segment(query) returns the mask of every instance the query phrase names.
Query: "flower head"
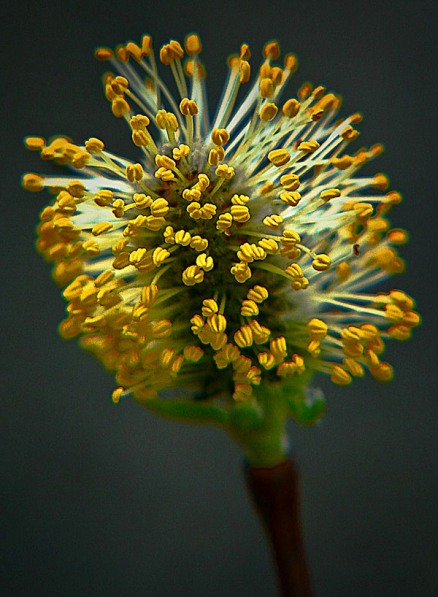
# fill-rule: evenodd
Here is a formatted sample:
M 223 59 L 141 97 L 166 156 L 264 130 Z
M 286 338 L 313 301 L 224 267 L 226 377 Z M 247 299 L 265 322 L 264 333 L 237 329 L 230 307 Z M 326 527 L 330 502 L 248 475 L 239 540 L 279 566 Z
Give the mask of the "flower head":
M 80 146 L 65 138 L 26 138 L 27 148 L 40 151 L 43 159 L 66 165 L 74 173 L 63 176 L 24 175 L 23 186 L 32 192 L 48 188 L 56 197 L 41 213 L 37 248 L 54 264 L 53 277 L 64 289 L 68 315 L 59 328 L 64 338 L 81 337 L 81 341 L 115 376 L 119 386 L 112 395 L 115 402 L 127 394 L 146 404 L 171 388 L 185 388 L 198 400 L 219 405 L 228 411 L 236 404 L 255 403 L 269 385 L 290 388 L 306 385 L 313 373 L 326 373 L 336 385 L 347 385 L 367 371 L 380 382 L 392 379 L 393 369 L 381 356 L 387 339 L 406 340 L 419 321 L 412 299 L 400 290 L 373 294 L 367 289 L 404 268 L 396 248 L 407 241 L 406 231 L 391 228 L 386 213 L 402 199 L 399 193 L 389 190 L 385 175 L 359 176 L 358 170 L 382 151 L 380 144 L 350 152 L 347 146 L 358 137 L 359 113 L 339 120 L 340 97 L 320 86 L 302 85 L 296 97 L 284 97 L 286 86 L 298 63 L 291 53 L 278 65 L 280 51 L 277 42 L 266 43 L 260 69 L 252 78 L 248 45 L 241 45 L 240 54 L 230 57 L 223 96 L 212 121 L 209 117 L 199 36 L 189 34 L 183 46 L 173 39 L 159 50 L 159 61 L 172 72 L 179 99 L 173 96 L 159 74 L 150 36 L 144 36 L 139 45 L 130 42 L 113 50 L 99 48 L 95 57 L 110 63 L 115 71 L 104 75 L 105 94 L 116 117 L 125 120 L 140 157 L 134 163 L 107 150 L 103 141 L 93 137 Z M 305 421 L 304 398 L 289 401 L 292 415 Z

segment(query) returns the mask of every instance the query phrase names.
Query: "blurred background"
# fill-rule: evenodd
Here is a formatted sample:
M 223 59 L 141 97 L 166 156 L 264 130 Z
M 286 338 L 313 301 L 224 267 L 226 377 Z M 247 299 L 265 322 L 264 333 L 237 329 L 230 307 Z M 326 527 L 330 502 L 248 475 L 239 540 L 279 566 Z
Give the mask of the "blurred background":
M 328 412 L 320 427 L 306 429 L 290 424 L 290 437 L 302 475 L 303 515 L 307 549 L 317 597 L 431 597 L 438 594 L 437 362 L 436 323 L 436 212 L 434 123 L 436 111 L 436 2 L 364 2 L 216 2 L 84 1 L 44 2 L 11 2 L 1 9 L 2 75 L 3 206 L 12 208 L 2 216 L 2 380 L 0 585 L 7 596 L 271 597 L 276 594 L 270 555 L 242 483 L 242 456 L 226 437 L 214 429 L 178 425 L 160 420 L 127 399 L 116 408 L 110 400 L 114 380 L 74 342 L 63 343 L 56 329 L 65 312 L 62 298 L 49 277 L 49 266 L 34 252 L 35 224 L 48 196 L 23 192 L 18 186 L 22 171 L 50 171 L 50 166 L 22 147 L 24 135 L 69 134 L 78 144 L 91 136 L 101 137 L 115 152 L 136 157 L 127 128 L 113 117 L 100 87 L 104 66 L 93 59 L 94 47 L 139 39 L 144 32 L 152 34 L 156 46 L 196 30 L 203 38 L 211 108 L 218 101 L 226 73 L 225 58 L 244 42 L 250 44 L 255 68 L 265 40 L 279 39 L 283 51 L 294 51 L 301 65 L 289 89 L 292 94 L 305 79 L 343 94 L 343 115 L 362 110 L 360 145 L 383 141 L 387 149 L 372 168 L 390 174 L 392 187 L 402 192 L 406 200 L 390 213 L 394 225 L 410 229 L 411 242 L 400 251 L 408 264 L 407 272 L 391 284 L 415 296 L 424 322 L 410 343 L 392 343 L 387 357 L 396 367 L 396 379 L 386 386 L 367 379 L 343 389 L 322 381 L 328 400 Z

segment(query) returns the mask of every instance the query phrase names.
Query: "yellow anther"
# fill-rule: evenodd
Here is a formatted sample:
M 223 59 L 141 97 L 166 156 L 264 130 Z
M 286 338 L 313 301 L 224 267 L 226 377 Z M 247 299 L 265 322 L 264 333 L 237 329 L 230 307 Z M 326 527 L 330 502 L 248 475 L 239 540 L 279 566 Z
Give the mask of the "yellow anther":
M 202 192 L 203 192 L 207 189 L 210 184 L 210 180 L 208 176 L 204 173 L 200 173 L 198 176 L 198 181 L 196 185 L 195 186 Z
M 80 151 L 76 153 L 75 153 L 72 159 L 72 164 L 74 168 L 81 169 L 85 167 L 85 166 L 89 161 L 91 157 L 91 154 L 86 151 Z
M 120 76 L 116 76 L 115 78 L 111 80 L 110 85 L 113 91 L 116 95 L 120 95 L 123 96 L 123 95 L 128 88 L 129 84 L 128 80 L 124 77 Z
M 263 219 L 263 224 L 268 227 L 274 230 L 277 230 L 282 225 L 283 221 L 283 217 L 279 215 L 274 214 L 269 216 L 268 216 Z
M 242 316 L 249 317 L 254 317 L 258 315 L 259 313 L 259 309 L 256 302 L 252 300 L 243 300 L 242 303 L 241 311 L 240 312 Z
M 182 229 L 180 230 L 174 234 L 174 243 L 178 244 L 182 246 L 189 246 L 192 240 L 192 237 L 190 233 Z M 173 236 L 173 229 L 171 229 L 171 233 Z
M 236 264 L 231 267 L 231 273 L 239 283 L 243 283 L 247 281 L 251 276 L 251 271 L 247 263 L 240 262 Z
M 402 322 L 404 317 L 404 313 L 402 309 L 398 306 L 394 304 L 389 304 L 385 305 L 384 310 L 386 318 L 393 322 L 398 323 Z
M 300 202 L 301 198 L 302 198 L 300 193 L 296 191 L 291 192 L 289 191 L 285 191 L 280 194 L 280 199 L 289 206 L 291 206 L 295 207 Z
M 274 119 L 278 112 L 278 107 L 273 103 L 265 103 L 262 107 L 260 111 L 259 116 L 261 120 L 266 122 L 270 121 Z
M 280 240 L 283 246 L 295 246 L 296 244 L 301 242 L 301 238 L 299 234 L 295 231 L 290 229 L 284 229 L 283 234 L 284 235 L 280 237 Z
M 307 325 L 309 329 L 311 338 L 314 340 L 322 341 L 327 335 L 328 328 L 327 324 L 316 318 L 314 318 L 309 321 Z
M 94 236 L 98 236 L 105 233 L 109 231 L 113 228 L 113 224 L 112 224 L 108 222 L 101 222 L 93 226 L 93 227 L 91 231 Z
M 134 202 L 137 209 L 143 209 L 151 207 L 153 201 L 151 197 L 141 193 L 134 193 L 133 198 Z
M 251 327 L 247 324 L 244 324 L 234 335 L 234 340 L 237 345 L 241 348 L 250 347 L 253 343 L 253 335 Z
M 329 256 L 325 254 L 319 254 L 315 256 L 317 257 L 312 261 L 312 267 L 317 271 L 326 271 L 330 268 L 331 264 L 331 260 Z
M 130 107 L 127 101 L 122 97 L 115 97 L 112 101 L 112 103 L 111 108 L 114 115 L 118 118 L 122 117 L 130 112 Z
M 145 227 L 149 230 L 153 231 L 157 231 L 161 229 L 162 227 L 166 222 L 166 221 L 164 217 L 160 217 L 152 216 L 153 215 L 146 217 Z
M 149 313 L 149 309 L 140 302 L 133 307 L 132 314 L 132 319 L 135 321 L 140 321 L 145 318 L 148 314 Z
M 205 67 L 201 62 L 190 59 L 185 62 L 184 67 L 185 72 L 188 77 L 193 77 L 195 71 L 196 72 L 198 79 L 205 79 L 206 75 Z
M 394 325 L 389 328 L 387 332 L 389 336 L 400 341 L 405 341 L 411 337 L 411 328 L 406 325 L 397 324 L 399 325 Z
M 186 210 L 193 219 L 197 220 L 201 219 L 202 216 L 201 211 L 201 204 L 195 201 L 193 201 L 187 206 Z
M 158 320 L 152 327 L 152 333 L 155 338 L 162 338 L 167 337 L 171 334 L 172 328 L 172 323 L 168 320 Z
M 382 382 L 386 382 L 391 380 L 394 376 L 394 372 L 392 367 L 389 363 L 385 362 L 381 362 L 378 366 L 374 367 L 375 366 L 370 366 L 370 372 L 373 377 L 377 380 Z
M 341 192 L 337 189 L 335 188 L 331 188 L 325 190 L 321 192 L 320 197 L 323 201 L 329 201 L 333 199 L 341 196 Z
M 278 244 L 275 240 L 263 238 L 264 239 L 259 240 L 257 244 L 265 250 L 267 254 L 275 254 L 278 252 L 279 248 Z
M 207 323 L 211 330 L 216 333 L 220 333 L 224 332 L 227 326 L 227 322 L 226 317 L 221 314 L 215 313 L 209 316 L 208 315 Z
M 204 280 L 204 271 L 197 265 L 188 266 L 184 271 L 182 275 L 182 280 L 185 285 L 190 286 L 200 283 Z
M 260 188 L 260 194 L 262 195 L 266 195 L 272 192 L 275 187 L 272 181 L 266 181 Z
M 276 360 L 275 358 L 271 353 L 267 352 L 263 352 L 258 354 L 258 359 L 259 363 L 264 369 L 269 370 L 273 368 L 276 364 Z
M 297 371 L 297 366 L 295 362 L 291 361 L 285 361 L 279 365 L 277 369 L 277 374 L 282 377 L 289 376 L 295 374 Z
M 219 308 L 217 302 L 213 299 L 204 299 L 203 302 L 202 313 L 204 317 L 208 317 L 218 312 Z
M 336 268 L 336 273 L 338 278 L 341 282 L 345 281 L 350 277 L 351 269 L 350 265 L 346 262 L 345 261 L 340 263 L 339 263 Z
M 176 179 L 174 174 L 172 170 L 161 167 L 156 170 L 154 174 L 156 178 L 160 179 L 166 182 L 175 180 Z
M 44 190 L 44 178 L 36 174 L 32 173 L 28 173 L 23 176 L 22 181 L 22 185 L 25 190 L 33 192 L 38 192 Z
M 251 57 L 251 53 L 248 45 L 246 44 L 242 44 L 240 50 L 240 59 L 243 60 L 249 60 Z
M 158 110 L 156 117 L 156 123 L 159 129 L 168 129 L 174 132 L 178 129 L 178 122 L 176 116 L 172 113 L 168 112 L 164 110 Z
M 358 138 L 359 134 L 360 134 L 358 130 L 354 129 L 351 125 L 348 125 L 341 133 L 341 137 L 350 142 Z
M 208 256 L 204 253 L 202 253 L 196 257 L 196 265 L 201 269 L 207 272 L 212 270 L 214 266 L 214 262 L 212 256 Z
M 35 151 L 40 151 L 44 148 L 46 143 L 44 138 L 40 137 L 29 136 L 24 139 L 24 142 L 25 146 L 28 150 Z
M 207 220 L 211 219 L 216 213 L 217 209 L 216 205 L 210 203 L 206 203 L 200 208 L 201 218 Z
M 202 194 L 200 190 L 196 188 L 191 188 L 193 189 L 185 189 L 182 194 L 183 198 L 187 201 L 199 201 L 201 197 Z
M 402 201 L 402 197 L 401 194 L 396 191 L 390 191 L 390 192 L 386 194 L 385 201 L 385 203 L 394 205 L 398 204 Z
M 374 265 L 380 268 L 384 271 L 391 273 L 398 273 L 403 271 L 404 266 L 404 262 L 400 259 L 395 250 L 388 247 L 383 247 L 373 252 L 370 262 Z
M 248 299 L 257 303 L 261 303 L 268 298 L 269 294 L 267 289 L 266 288 L 259 285 L 255 285 L 253 288 L 248 291 L 247 296 Z
M 276 360 L 278 362 L 283 361 L 287 353 L 287 347 L 285 337 L 281 336 L 274 339 L 271 339 L 270 344 L 270 351 Z
M 219 215 L 219 217 L 216 223 L 216 228 L 219 230 L 224 231 L 230 228 L 232 224 L 233 220 L 231 213 L 226 212 L 224 213 Z
M 130 126 L 133 131 L 144 131 L 149 124 L 150 124 L 150 120 L 147 116 L 139 114 L 132 117 L 129 122 Z
M 268 98 L 272 96 L 274 91 L 274 86 L 273 81 L 269 78 L 264 78 L 260 80 L 259 84 L 259 88 L 261 97 L 266 98 Z
M 110 48 L 100 47 L 95 50 L 95 58 L 100 61 L 104 61 L 108 60 L 114 56 L 113 52 Z
M 159 267 L 164 262 L 167 257 L 169 257 L 170 253 L 169 251 L 161 247 L 158 247 L 154 249 L 152 256 L 153 261 L 155 265 L 155 266 Z
M 250 65 L 248 61 L 243 60 L 240 62 L 239 69 L 239 80 L 241 84 L 243 84 L 247 83 L 250 79 L 251 74 L 251 70 Z
M 354 377 L 363 377 L 365 372 L 364 373 L 364 369 L 360 363 L 356 360 L 351 357 L 346 357 L 343 362 L 344 365 L 350 374 Z
M 400 229 L 393 229 L 389 231 L 387 236 L 389 241 L 393 244 L 398 245 L 402 245 L 407 243 L 409 239 L 408 233 L 404 230 Z
M 214 128 L 211 134 L 211 138 L 213 142 L 216 146 L 220 146 L 224 145 L 229 142 L 230 138 L 230 134 L 229 133 L 226 129 Z
M 101 207 L 103 207 L 109 205 L 113 200 L 114 195 L 112 191 L 104 189 L 100 189 L 94 198 L 94 202 Z
M 217 166 L 224 158 L 225 154 L 223 149 L 220 145 L 214 149 L 210 150 L 208 160 L 209 165 L 213 166 Z
M 112 208 L 113 207 L 112 211 L 115 216 L 115 217 L 120 218 L 124 216 L 125 210 L 125 204 L 123 200 L 122 199 L 118 199 L 113 202 Z
M 244 205 L 232 205 L 230 209 L 231 215 L 233 220 L 237 222 L 242 223 L 247 222 L 250 218 L 250 213 L 248 208 Z
M 125 389 L 122 387 L 117 387 L 112 393 L 112 401 L 114 404 L 118 404 L 119 403 L 122 396 L 125 392 Z M 98 57 L 97 54 L 97 50 L 96 53 L 96 57 Z
M 275 86 L 276 86 L 280 85 L 283 79 L 283 70 L 279 67 L 274 67 L 270 69 L 270 78 Z
M 245 401 L 249 399 L 252 393 L 252 388 L 250 384 L 244 383 L 236 383 L 235 386 L 234 391 L 232 395 L 235 401 Z
M 169 209 L 167 200 L 163 198 L 158 198 L 154 200 L 150 206 L 151 214 L 156 217 L 165 217 L 168 213 Z
M 339 365 L 333 365 L 331 371 L 331 381 L 338 385 L 348 385 L 352 382 L 352 378 L 350 374 L 343 368 Z
M 114 279 L 114 272 L 111 270 L 106 270 L 97 277 L 94 282 L 95 286 L 99 288 L 105 285 L 110 282 Z
M 388 178 L 385 174 L 379 173 L 374 176 L 373 181 L 373 186 L 381 190 L 385 190 L 388 188 L 389 182 Z
M 218 177 L 221 177 L 225 179 L 225 180 L 229 180 L 233 177 L 235 173 L 234 168 L 229 166 L 226 164 L 221 164 L 216 168 L 215 173 Z
M 247 262 L 251 262 L 255 260 L 261 260 L 265 258 L 266 254 L 265 250 L 261 247 L 254 244 L 244 243 L 240 245 L 240 249 L 237 253 L 238 258 L 242 261 Z
M 201 252 L 205 250 L 208 246 L 208 240 L 198 235 L 194 235 L 196 236 L 192 236 L 192 241 L 191 239 L 190 247 L 197 251 L 197 252 Z
M 204 353 L 203 349 L 201 347 L 194 345 L 190 345 L 185 347 L 183 352 L 185 360 L 192 362 L 198 362 L 202 357 Z
M 321 351 L 320 346 L 320 341 L 318 340 L 310 340 L 310 341 L 307 346 L 307 350 L 311 355 L 312 357 L 317 358 L 319 357 Z
M 144 174 L 143 167 L 138 163 L 134 164 L 128 164 L 126 167 L 126 175 L 128 179 L 130 182 L 139 181 L 143 178 Z
M 84 195 L 86 190 L 85 185 L 80 181 L 76 181 L 76 180 L 68 183 L 66 189 L 69 194 L 76 198 L 82 198 Z
M 132 42 L 128 42 L 125 47 L 126 51 L 130 57 L 134 58 L 136 61 L 140 61 L 143 55 L 141 49 L 136 43 Z
M 197 105 L 195 101 L 187 98 L 183 98 L 180 103 L 179 106 L 181 113 L 185 116 L 192 116 L 198 114 L 199 110 Z
M 124 238 L 117 240 L 112 246 L 112 253 L 115 255 L 125 250 L 126 247 L 129 242 L 129 239 L 125 238 Z
M 365 220 L 371 217 L 373 213 L 373 208 L 371 204 L 370 203 L 362 202 L 358 202 L 353 205 L 353 208 L 356 213 L 356 216 L 360 221 Z
M 280 167 L 284 165 L 289 162 L 291 158 L 289 152 L 285 149 L 277 149 L 269 152 L 268 156 L 268 160 L 276 167 Z
M 179 354 L 173 361 L 170 368 L 173 374 L 177 374 L 181 368 L 184 361 L 184 357 L 183 354 Z
M 240 195 L 234 194 L 231 199 L 231 203 L 234 205 L 244 205 L 249 202 L 249 197 L 245 195 Z
M 147 249 L 143 247 L 142 247 L 132 251 L 129 255 L 129 261 L 132 265 L 137 266 L 141 264 L 143 265 L 146 261 L 149 261 L 150 256 L 148 253 Z
M 299 188 L 300 184 L 300 180 L 297 174 L 290 173 L 282 176 L 281 175 L 280 181 L 281 185 L 288 191 L 295 191 Z
M 140 147 L 144 147 L 148 146 L 150 142 L 150 138 L 146 133 L 145 131 L 141 130 L 134 130 L 131 137 L 133 142 L 135 146 Z
M 190 152 L 190 148 L 189 146 L 184 144 L 180 144 L 178 147 L 173 149 L 172 152 L 173 159 L 177 161 L 181 160 L 183 158 L 188 156 Z
M 186 37 L 185 42 L 185 49 L 188 55 L 196 55 L 200 53 L 202 49 L 202 47 L 200 39 L 198 35 L 196 34 L 191 34 Z
M 147 56 L 150 54 L 152 47 L 152 39 L 150 35 L 144 35 L 142 36 L 141 45 L 141 52 L 142 56 Z
M 299 101 L 295 99 L 288 99 L 284 104 L 282 108 L 282 111 L 283 115 L 289 118 L 294 118 L 298 113 L 300 111 L 301 105 Z
M 196 335 L 202 330 L 205 324 L 204 319 L 198 314 L 196 314 L 190 319 L 191 327 L 192 332 Z
M 271 59 L 272 60 L 276 60 L 279 58 L 280 54 L 280 49 L 279 45 L 277 41 L 273 40 L 274 41 L 267 42 L 264 46 L 263 51 L 263 55 L 267 58 Z
M 175 233 L 173 227 L 169 226 L 167 226 L 163 234 L 164 239 L 166 243 L 171 244 L 175 244 Z

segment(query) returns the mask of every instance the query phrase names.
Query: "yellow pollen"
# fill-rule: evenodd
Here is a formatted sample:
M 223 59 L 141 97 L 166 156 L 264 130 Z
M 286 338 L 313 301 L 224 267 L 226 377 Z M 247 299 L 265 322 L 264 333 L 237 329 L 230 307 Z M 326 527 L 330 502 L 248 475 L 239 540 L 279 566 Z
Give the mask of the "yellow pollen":
M 273 239 L 268 239 L 264 238 L 259 241 L 258 242 L 257 244 L 265 250 L 267 254 L 275 254 L 278 252 L 279 248 L 278 243 Z
M 120 97 L 116 97 L 112 102 L 111 108 L 114 115 L 118 118 L 120 118 L 124 116 L 129 113 L 130 109 L 130 107 L 128 103 L 124 98 Z
M 219 230 L 224 231 L 230 228 L 232 224 L 233 220 L 233 215 L 232 217 L 231 213 L 226 212 L 224 213 L 219 215 L 218 219 L 216 223 L 216 228 Z
M 273 368 L 276 364 L 276 361 L 275 356 L 268 352 L 263 352 L 258 354 L 258 360 L 260 364 L 264 369 L 269 370 Z
M 239 81 L 242 85 L 246 83 L 250 80 L 251 70 L 249 62 L 244 60 L 240 60 L 239 71 Z
M 274 339 L 271 339 L 270 344 L 270 351 L 273 355 L 277 362 L 279 361 L 283 361 L 285 356 L 287 355 L 287 349 L 285 337 L 281 336 Z
M 218 312 L 219 308 L 217 302 L 213 299 L 204 299 L 203 301 L 202 314 L 204 317 L 208 317 Z
M 182 280 L 185 285 L 190 286 L 200 283 L 204 280 L 204 271 L 197 265 L 188 266 L 184 271 L 182 275 Z
M 327 335 L 328 327 L 326 323 L 316 318 L 314 318 L 309 321 L 307 325 L 309 329 L 312 340 L 317 340 L 319 341 L 324 339 Z
M 144 174 L 143 167 L 138 163 L 134 164 L 128 164 L 126 167 L 126 173 L 127 179 L 131 182 L 139 181 L 143 178 Z
M 199 110 L 197 105 L 195 101 L 187 98 L 183 98 L 180 103 L 179 107 L 181 112 L 184 116 L 193 116 L 197 114 L 198 114 Z
M 234 335 L 234 340 L 237 346 L 241 348 L 252 346 L 253 342 L 253 335 L 251 327 L 247 324 L 244 324 Z
M 157 247 L 153 252 L 152 258 L 154 263 L 158 268 L 170 254 L 171 253 L 167 250 L 160 247 Z
M 325 254 L 319 254 L 315 256 L 317 257 L 312 261 L 312 267 L 317 271 L 326 271 L 330 268 L 331 264 L 331 260 L 329 256 Z
M 331 189 L 327 189 L 321 192 L 320 197 L 323 201 L 329 201 L 333 199 L 341 196 L 341 192 L 337 189 L 333 188 Z
M 259 114 L 261 120 L 266 122 L 271 121 L 274 119 L 278 112 L 278 107 L 273 103 L 265 103 L 262 107 Z
M 269 78 L 263 78 L 262 80 L 261 78 L 259 85 L 260 93 L 261 97 L 266 98 L 268 98 L 272 96 L 274 91 L 274 86 L 273 81 Z
M 155 338 L 164 338 L 170 336 L 172 329 L 172 323 L 168 320 L 158 320 L 152 327 L 152 333 Z
M 188 145 L 184 144 L 180 144 L 178 147 L 173 149 L 172 151 L 172 155 L 174 160 L 178 161 L 188 156 L 190 152 L 190 148 Z
M 288 151 L 284 149 L 279 149 L 271 151 L 268 155 L 268 159 L 274 166 L 280 167 L 284 165 L 290 161 L 290 155 Z
M 214 266 L 214 262 L 212 256 L 208 256 L 204 253 L 202 253 L 196 257 L 196 265 L 201 269 L 207 272 L 212 270 Z
M 184 230 L 178 230 L 174 235 L 173 242 L 182 246 L 187 246 L 191 244 L 192 238 L 190 233 Z M 169 227 L 167 227 L 171 230 L 169 230 L 169 234 L 173 234 L 173 228 Z M 167 239 L 166 237 L 167 242 L 169 242 Z
M 236 264 L 231 267 L 231 274 L 233 274 L 235 278 L 239 283 L 243 283 L 247 281 L 251 276 L 251 271 L 247 263 L 242 262 Z
M 268 298 L 269 294 L 267 289 L 266 288 L 259 285 L 255 285 L 253 288 L 248 291 L 247 296 L 248 299 L 257 303 L 261 303 Z
M 285 191 L 295 191 L 299 188 L 300 184 L 300 180 L 298 176 L 298 175 L 291 173 L 281 176 L 280 180 L 281 186 L 287 190 Z
M 101 223 L 95 225 L 92 229 L 92 233 L 94 236 L 98 236 L 103 234 L 109 231 L 113 228 L 113 224 L 112 224 L 108 222 L 99 222 Z
M 183 353 L 184 354 L 184 358 L 188 361 L 196 363 L 201 359 L 204 353 L 203 349 L 200 347 L 195 345 L 185 346 Z
M 225 180 L 229 180 L 233 177 L 235 173 L 234 168 L 229 166 L 226 164 L 221 164 L 216 168 L 215 173 L 218 177 L 221 177 L 225 179 Z
M 38 192 L 44 190 L 44 178 L 37 174 L 31 173 L 27 173 L 29 174 L 24 175 L 22 179 L 22 185 L 24 189 L 33 192 Z
M 257 305 L 257 303 L 252 300 L 243 300 L 242 303 L 241 311 L 240 312 L 242 316 L 249 317 L 253 317 L 258 315 L 259 313 L 259 309 Z
M 220 333 L 224 332 L 227 326 L 227 321 L 224 316 L 220 314 L 214 313 L 207 318 L 207 323 L 211 330 L 216 333 Z
M 194 237 L 193 235 L 190 245 L 190 247 L 194 249 L 198 252 L 201 252 L 205 250 L 208 246 L 208 240 L 199 236 L 200 235 L 195 235 Z
M 263 55 L 267 58 L 271 59 L 272 60 L 276 60 L 279 58 L 280 54 L 280 48 L 278 42 L 274 40 L 274 41 L 267 42 L 264 46 L 263 51 Z
M 191 34 L 186 37 L 185 42 L 185 49 L 188 55 L 196 55 L 200 53 L 202 49 L 202 45 L 199 36 L 196 34 Z
M 331 371 L 331 381 L 338 385 L 348 385 L 352 382 L 352 378 L 350 374 L 343 368 L 339 365 L 333 365 Z
M 230 135 L 229 133 L 226 129 L 214 128 L 211 134 L 211 138 L 213 142 L 216 146 L 221 146 L 227 144 L 230 139 Z
M 288 99 L 284 104 L 282 108 L 282 111 L 283 115 L 289 118 L 294 118 L 298 113 L 300 111 L 301 105 L 299 101 L 295 99 Z
M 273 214 L 273 215 L 265 217 L 263 220 L 263 224 L 268 227 L 274 230 L 275 230 L 279 229 L 283 222 L 283 217 L 280 215 Z
M 45 146 L 45 139 L 41 137 L 35 137 L 29 136 L 24 139 L 24 142 L 25 146 L 28 150 L 35 151 L 41 151 Z
M 232 205 L 230 209 L 232 219 L 237 222 L 242 223 L 247 222 L 250 218 L 250 213 L 248 207 L 247 207 L 243 205 Z

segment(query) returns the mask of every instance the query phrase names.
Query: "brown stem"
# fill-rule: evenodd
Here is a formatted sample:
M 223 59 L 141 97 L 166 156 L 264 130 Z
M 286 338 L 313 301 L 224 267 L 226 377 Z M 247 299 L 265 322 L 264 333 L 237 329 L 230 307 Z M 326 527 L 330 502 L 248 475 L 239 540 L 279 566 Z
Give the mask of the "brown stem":
M 277 569 L 278 579 L 282 597 L 311 597 L 312 594 L 306 560 L 300 521 L 299 491 L 298 473 L 293 459 L 288 459 L 273 467 L 260 467 L 248 466 L 245 471 L 247 486 L 259 516 L 262 521 L 270 541 Z

